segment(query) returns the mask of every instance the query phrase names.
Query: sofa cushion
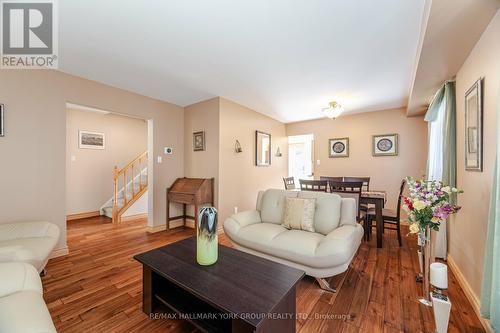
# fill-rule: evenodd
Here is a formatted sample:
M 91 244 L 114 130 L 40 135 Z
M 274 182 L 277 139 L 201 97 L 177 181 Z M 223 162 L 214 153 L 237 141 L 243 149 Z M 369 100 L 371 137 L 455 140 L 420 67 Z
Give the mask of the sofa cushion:
M 314 233 L 300 230 L 288 230 L 280 225 L 269 223 L 257 223 L 240 228 L 237 233 L 227 233 L 232 241 L 241 246 L 266 254 L 310 267 L 319 268 L 329 268 L 348 263 L 352 259 L 358 248 L 364 233 L 361 224 L 340 226 L 326 236 L 318 233 Z
M 340 221 L 341 197 L 336 194 L 325 193 L 321 192 L 301 191 L 298 194 L 298 198 L 316 198 L 316 204 L 314 222 L 314 228 L 316 232 L 326 235 L 339 226 Z
M 261 218 L 263 222 L 278 224 L 280 224 L 283 222 L 283 218 L 285 205 L 285 197 L 297 197 L 298 193 L 297 191 L 290 191 L 275 189 L 269 189 L 264 192 L 261 199 L 260 206 Z
M 315 232 L 314 227 L 315 203 L 315 199 L 311 198 L 308 199 L 304 198 L 285 198 L 285 209 L 283 221 L 283 226 L 288 229 L 304 230 L 311 232 Z
M 43 293 L 43 287 L 37 270 L 30 264 L 19 262 L 10 262 L 6 263 L 0 263 L 0 298 L 17 292 L 29 290 L 38 292 L 41 296 Z
M 317 247 L 324 237 L 324 236 L 318 233 L 313 233 L 305 231 L 299 230 L 291 230 L 276 236 L 272 243 L 272 246 L 283 251 L 286 251 L 294 255 L 314 257 L 315 255 L 315 251 Z
M 267 246 L 275 237 L 281 233 L 289 231 L 287 229 L 280 225 L 272 223 L 256 223 L 242 228 L 234 235 L 239 239 L 246 240 L 253 243 Z
M 4 262 L 8 261 L 23 262 L 33 265 L 38 271 L 42 270 L 58 239 L 52 238 L 37 237 L 35 238 L 30 238 L 12 239 L 4 241 L 0 241 L 0 261 Z
M 0 332 L 17 333 L 42 332 L 47 333 L 56 332 L 52 319 L 41 294 L 36 291 L 29 290 L 19 292 L 0 298 Z

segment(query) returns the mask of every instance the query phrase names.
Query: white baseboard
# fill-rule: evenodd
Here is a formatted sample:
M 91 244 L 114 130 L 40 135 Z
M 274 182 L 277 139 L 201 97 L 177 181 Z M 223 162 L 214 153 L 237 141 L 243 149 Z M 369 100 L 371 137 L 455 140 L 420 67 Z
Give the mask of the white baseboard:
M 67 246 L 64 247 L 56 249 L 54 249 L 49 257 L 49 259 L 55 258 L 67 255 L 69 254 L 69 250 Z
M 447 260 L 448 265 L 452 271 L 465 294 L 472 306 L 481 323 L 485 330 L 489 333 L 494 333 L 489 320 L 481 317 L 480 310 L 480 302 L 479 298 L 472 289 L 461 271 L 451 255 L 448 253 Z

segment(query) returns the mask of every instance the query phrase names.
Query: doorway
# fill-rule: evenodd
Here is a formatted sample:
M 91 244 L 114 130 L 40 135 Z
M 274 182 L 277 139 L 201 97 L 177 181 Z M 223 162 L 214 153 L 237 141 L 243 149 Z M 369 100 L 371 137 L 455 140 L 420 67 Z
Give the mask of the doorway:
M 149 155 L 152 127 L 149 120 L 85 106 L 67 103 L 66 108 L 66 216 L 68 221 L 100 216 L 102 221 L 138 220 L 143 222 L 147 219 L 151 218 L 150 213 L 152 209 L 152 196 L 148 190 L 148 185 L 152 176 L 151 159 Z
M 297 185 L 300 179 L 314 179 L 314 134 L 305 134 L 307 135 L 288 136 L 289 158 L 289 177 L 294 177 Z

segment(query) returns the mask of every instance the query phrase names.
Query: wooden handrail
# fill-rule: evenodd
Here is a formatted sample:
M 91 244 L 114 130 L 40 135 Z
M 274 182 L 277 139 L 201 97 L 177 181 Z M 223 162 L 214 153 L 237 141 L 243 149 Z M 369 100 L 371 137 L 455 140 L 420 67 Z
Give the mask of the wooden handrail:
M 142 178 L 143 172 L 142 163 L 148 161 L 148 152 L 146 151 L 134 159 L 121 169 L 115 166 L 113 172 L 113 223 L 120 222 L 120 218 L 124 211 L 144 193 L 147 189 L 147 181 L 143 184 Z M 120 177 L 123 177 L 123 198 L 124 202 L 122 207 L 118 207 L 117 203 L 118 189 L 118 182 Z M 132 197 L 127 199 L 127 173 L 130 173 L 130 180 L 132 188 L 131 191 Z M 139 177 L 139 191 L 136 193 L 134 185 L 134 181 L 136 177 Z M 134 169 L 138 170 L 138 174 L 134 175 Z M 137 165 L 137 169 L 133 167 Z
M 147 160 L 148 155 L 148 151 L 145 151 L 145 152 L 141 154 L 134 159 L 125 166 L 122 169 L 118 170 L 118 174 L 115 176 L 118 176 L 123 173 L 127 171 L 132 165 L 139 161 L 139 164 L 143 159 Z M 117 167 L 114 168 L 117 169 Z

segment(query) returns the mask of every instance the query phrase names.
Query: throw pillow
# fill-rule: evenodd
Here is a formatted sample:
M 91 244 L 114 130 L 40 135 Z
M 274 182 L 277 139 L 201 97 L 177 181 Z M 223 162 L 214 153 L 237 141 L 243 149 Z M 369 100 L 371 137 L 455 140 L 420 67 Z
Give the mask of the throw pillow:
M 315 232 L 314 225 L 314 220 L 316 199 L 312 198 L 291 198 L 287 197 L 285 203 L 285 211 L 284 215 L 283 226 L 288 229 L 304 230 L 306 231 Z

